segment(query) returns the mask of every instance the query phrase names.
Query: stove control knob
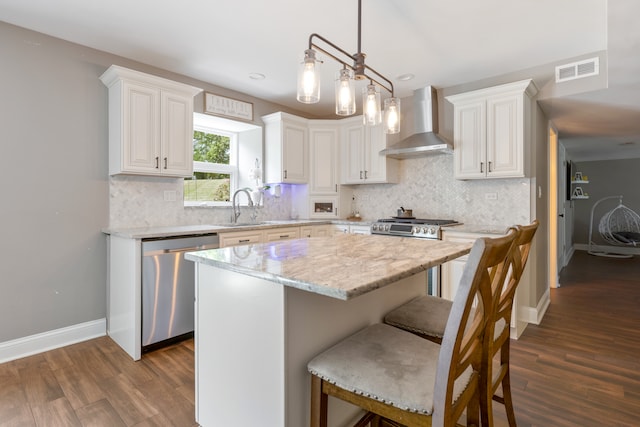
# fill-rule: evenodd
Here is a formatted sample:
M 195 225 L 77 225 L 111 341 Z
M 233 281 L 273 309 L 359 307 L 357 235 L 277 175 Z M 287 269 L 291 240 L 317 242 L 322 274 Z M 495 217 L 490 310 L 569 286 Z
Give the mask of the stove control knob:
M 435 234 L 436 232 L 434 228 L 429 228 L 429 233 L 431 234 Z
M 385 225 L 384 227 L 384 231 L 387 231 L 388 232 L 390 228 L 390 227 L 389 225 Z
M 420 228 L 418 227 L 414 227 L 412 231 L 414 233 L 420 233 Z

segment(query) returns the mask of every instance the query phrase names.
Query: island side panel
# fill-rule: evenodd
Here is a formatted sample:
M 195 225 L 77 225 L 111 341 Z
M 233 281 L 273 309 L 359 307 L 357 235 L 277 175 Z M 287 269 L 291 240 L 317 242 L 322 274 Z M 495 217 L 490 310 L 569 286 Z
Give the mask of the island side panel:
M 309 426 L 310 378 L 306 367 L 308 362 L 314 357 L 346 337 L 371 324 L 382 322 L 384 315 L 393 309 L 420 295 L 425 295 L 427 288 L 427 272 L 422 272 L 366 294 L 345 301 L 293 288 L 285 288 L 286 296 L 286 387 L 287 427 Z M 342 401 L 330 398 L 329 403 L 329 427 L 352 425 L 361 414 L 360 409 Z
M 140 239 L 123 238 L 111 235 L 109 239 L 109 269 L 107 327 L 107 334 L 135 360 L 139 360 L 141 356 L 141 244 Z
M 196 420 L 202 427 L 227 426 L 285 426 L 284 369 L 284 289 L 282 285 L 199 263 L 196 269 L 196 322 L 195 326 L 196 372 Z

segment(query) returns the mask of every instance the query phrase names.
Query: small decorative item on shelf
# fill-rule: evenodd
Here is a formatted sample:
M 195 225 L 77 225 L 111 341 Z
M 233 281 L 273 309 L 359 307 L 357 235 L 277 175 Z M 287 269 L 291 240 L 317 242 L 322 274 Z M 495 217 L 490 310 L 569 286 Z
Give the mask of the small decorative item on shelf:
M 574 181 L 583 181 L 583 177 L 581 172 L 576 172 L 574 176 Z
M 576 198 L 584 198 L 585 196 L 581 187 L 576 187 L 573 192 L 573 197 Z

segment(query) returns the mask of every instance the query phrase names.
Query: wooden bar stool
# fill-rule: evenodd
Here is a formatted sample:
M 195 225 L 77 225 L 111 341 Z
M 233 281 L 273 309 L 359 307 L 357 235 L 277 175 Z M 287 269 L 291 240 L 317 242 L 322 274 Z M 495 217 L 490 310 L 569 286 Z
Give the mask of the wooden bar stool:
M 504 404 L 510 426 L 515 427 L 516 423 L 510 389 L 509 362 L 510 324 L 515 292 L 527 261 L 532 241 L 539 224 L 538 220 L 534 220 L 532 224 L 524 226 L 516 226 L 519 232 L 509 261 L 511 265 L 510 272 L 502 286 L 499 298 L 494 306 L 493 322 L 495 326 L 491 327 L 493 340 L 485 342 L 485 367 L 487 378 L 492 377 L 491 386 L 486 396 L 482 396 L 483 425 L 492 425 L 492 408 L 491 399 Z M 385 316 L 385 323 L 408 331 L 434 342 L 441 342 L 444 331 L 443 319 L 447 318 L 453 304 L 451 301 L 431 296 L 421 296 L 392 311 Z M 502 396 L 495 394 L 502 385 Z M 499 351 L 501 356 L 495 357 Z
M 371 419 L 371 413 L 405 426 L 455 426 L 466 410 L 467 426 L 478 426 L 480 421 L 480 373 L 485 329 L 491 302 L 490 291 L 504 281 L 508 268 L 507 257 L 518 233 L 514 230 L 503 237 L 478 239 L 474 244 L 465 267 L 445 328 L 441 346 L 408 332 L 385 324 L 372 325 L 349 337 L 317 356 L 307 364 L 311 376 L 311 427 L 327 427 L 328 396 L 333 396 L 363 408 Z

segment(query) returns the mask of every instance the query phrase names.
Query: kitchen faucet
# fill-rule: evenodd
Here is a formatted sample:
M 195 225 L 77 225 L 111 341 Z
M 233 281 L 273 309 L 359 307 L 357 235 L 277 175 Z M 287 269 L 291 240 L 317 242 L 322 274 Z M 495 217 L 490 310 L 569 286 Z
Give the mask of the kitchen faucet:
M 231 222 L 236 223 L 238 218 L 241 214 L 240 207 L 236 202 L 237 197 L 240 192 L 244 192 L 247 196 L 248 200 L 248 206 L 253 207 L 253 202 L 249 191 L 245 188 L 239 189 L 234 192 L 232 199 L 232 213 Z

